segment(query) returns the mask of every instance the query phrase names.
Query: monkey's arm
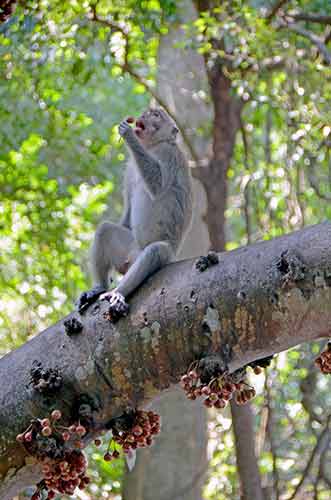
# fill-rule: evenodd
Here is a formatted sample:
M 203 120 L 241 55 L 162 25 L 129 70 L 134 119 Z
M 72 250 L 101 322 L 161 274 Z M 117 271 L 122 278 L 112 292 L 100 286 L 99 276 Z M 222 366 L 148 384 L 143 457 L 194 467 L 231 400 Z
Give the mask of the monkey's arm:
M 158 161 L 145 150 L 129 124 L 124 120 L 119 127 L 119 133 L 124 138 L 136 161 L 137 166 L 142 177 L 149 192 L 153 197 L 160 193 L 162 189 L 162 180 L 161 167 Z
M 128 171 L 126 174 L 124 190 L 124 209 L 123 214 L 120 220 L 120 225 L 129 229 L 131 229 L 131 202 L 130 195 L 131 197 L 130 191 L 131 191 L 129 178 Z

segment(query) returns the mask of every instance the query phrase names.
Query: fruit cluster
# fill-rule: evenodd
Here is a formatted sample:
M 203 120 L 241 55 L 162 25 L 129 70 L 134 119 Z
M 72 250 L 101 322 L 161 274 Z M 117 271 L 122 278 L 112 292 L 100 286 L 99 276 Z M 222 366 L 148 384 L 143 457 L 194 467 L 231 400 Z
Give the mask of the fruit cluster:
M 51 394 L 61 388 L 63 381 L 58 369 L 56 368 L 51 368 L 47 369 L 43 368 L 41 363 L 35 360 L 30 371 L 30 377 L 31 375 L 30 383 L 34 389 L 41 393 Z
M 318 366 L 322 373 L 327 374 L 331 374 L 331 342 L 328 342 L 328 343 L 325 350 L 316 358 L 315 363 Z
M 73 495 L 76 488 L 84 489 L 89 484 L 90 480 L 85 474 L 87 466 L 87 459 L 81 451 L 77 450 L 68 450 L 61 461 L 49 459 L 45 459 L 42 463 L 42 470 L 44 477 L 44 485 L 48 493 L 47 499 L 53 499 L 56 495 L 56 491 L 62 494 Z M 32 500 L 39 500 L 41 497 L 38 491 L 34 499 L 32 496 Z
M 160 431 L 160 416 L 152 411 L 147 411 L 137 410 L 131 418 L 130 416 L 130 426 L 120 427 L 118 425 L 114 425 L 112 429 L 112 441 L 117 444 L 122 446 L 124 453 L 128 453 L 132 450 L 139 448 L 143 448 L 152 445 L 153 441 L 153 436 L 158 434 Z M 104 456 L 104 461 L 110 461 L 121 456 L 117 449 L 111 452 L 108 450 Z
M 27 450 L 39 460 L 42 465 L 42 469 L 44 478 L 39 484 L 31 500 L 40 500 L 43 498 L 43 492 L 47 492 L 47 499 L 50 500 L 56 496 L 56 491 L 64 494 L 72 495 L 76 487 L 83 489 L 89 483 L 89 479 L 85 474 L 87 465 L 87 461 L 80 449 L 84 447 L 83 443 L 80 439 L 87 433 L 86 429 L 83 425 L 79 424 L 68 427 L 58 424 L 62 417 L 61 411 L 56 409 L 51 413 L 50 418 L 38 419 L 34 419 L 26 430 L 22 433 L 16 436 L 17 441 L 21 443 Z
M 201 380 L 201 375 L 196 368 L 185 374 L 181 377 L 180 384 L 187 396 L 191 400 L 195 400 L 199 397 L 205 397 L 203 404 L 209 408 L 213 407 L 219 409 L 221 409 L 225 407 L 228 401 L 234 397 L 236 403 L 240 405 L 246 403 L 256 395 L 254 388 L 250 387 L 245 381 L 235 382 L 232 378 L 230 374 L 225 374 L 213 378 L 207 382 Z

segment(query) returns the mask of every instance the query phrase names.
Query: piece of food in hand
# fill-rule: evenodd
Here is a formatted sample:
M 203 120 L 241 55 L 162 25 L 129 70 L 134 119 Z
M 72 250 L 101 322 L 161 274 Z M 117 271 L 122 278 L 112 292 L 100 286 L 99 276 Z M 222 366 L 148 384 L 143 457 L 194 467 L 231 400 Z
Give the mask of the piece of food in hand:
M 134 123 L 135 122 L 135 118 L 131 116 L 127 117 L 126 121 L 129 123 Z

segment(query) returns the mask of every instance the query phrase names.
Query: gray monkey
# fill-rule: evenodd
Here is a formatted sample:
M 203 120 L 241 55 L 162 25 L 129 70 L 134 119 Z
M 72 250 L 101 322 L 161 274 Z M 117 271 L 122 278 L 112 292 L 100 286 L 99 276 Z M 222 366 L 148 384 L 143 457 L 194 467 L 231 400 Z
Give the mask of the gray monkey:
M 192 200 L 191 179 L 186 161 L 176 142 L 178 130 L 175 124 L 163 109 L 158 108 L 145 111 L 136 122 L 134 129 L 129 124 L 135 120 L 130 117 L 119 124 L 119 133 L 126 143 L 130 153 L 130 159 L 126 170 L 124 195 L 125 201 L 124 213 L 119 224 L 104 222 L 97 228 L 91 252 L 91 261 L 95 287 L 90 291 L 82 294 L 78 302 L 79 312 L 83 311 L 99 297 L 110 302 L 110 316 L 114 319 L 126 314 L 128 307 L 125 299 L 139 287 L 142 282 L 159 269 L 174 260 L 191 221 L 192 213 Z M 124 275 L 119 284 L 114 290 L 105 293 L 109 285 L 109 272 L 114 269 Z

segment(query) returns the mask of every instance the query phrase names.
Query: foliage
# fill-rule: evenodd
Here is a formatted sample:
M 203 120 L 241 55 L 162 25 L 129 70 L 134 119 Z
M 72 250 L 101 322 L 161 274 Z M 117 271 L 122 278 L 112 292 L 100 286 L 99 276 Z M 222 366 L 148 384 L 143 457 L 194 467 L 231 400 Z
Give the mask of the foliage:
M 229 249 L 262 238 L 270 238 L 331 216 L 330 110 L 331 70 L 318 46 L 307 35 L 307 31 L 320 39 L 330 51 L 330 25 L 298 20 L 293 17 L 301 12 L 331 14 L 329 0 L 291 0 L 269 20 L 267 16 L 275 2 L 250 1 L 194 2 L 200 10 L 199 17 L 183 27 L 177 2 L 170 0 L 80 1 L 76 0 L 30 0 L 19 6 L 8 21 L 0 26 L 0 93 L 2 104 L 0 111 L 0 249 L 0 333 L 2 354 L 16 347 L 40 329 L 69 311 L 76 296 L 87 286 L 86 257 L 94 226 L 105 210 L 115 219 L 121 208 L 119 189 L 124 152 L 117 134 L 117 124 L 123 116 L 137 114 L 146 104 L 151 93 L 156 96 L 157 57 L 160 37 L 174 25 L 185 30 L 185 42 L 177 46 L 178 57 L 185 57 L 185 50 L 194 49 L 203 55 L 208 66 L 217 59 L 232 82 L 232 92 L 243 104 L 242 127 L 228 174 L 230 190 L 227 215 Z M 255 404 L 258 449 L 265 486 L 271 493 L 270 498 L 293 493 L 325 422 L 326 405 L 330 403 L 325 378 L 317 376 L 307 361 L 318 351 L 318 344 L 279 356 L 266 378 L 259 378 L 260 393 Z M 205 498 L 222 500 L 239 495 L 230 420 L 225 412 L 212 420 L 210 446 L 210 477 L 205 493 Z M 101 498 L 102 494 L 118 494 L 123 464 L 117 469 L 101 460 L 102 453 L 91 448 L 89 455 L 100 464 L 92 472 L 94 479 L 91 489 L 93 498 Z M 326 447 L 307 474 L 306 490 L 310 495 L 314 487 L 321 500 L 327 497 L 331 479 L 327 470 L 331 462 L 330 448 Z M 209 122 L 204 129 L 207 135 L 212 127 Z M 303 35 L 293 29 L 299 25 Z

